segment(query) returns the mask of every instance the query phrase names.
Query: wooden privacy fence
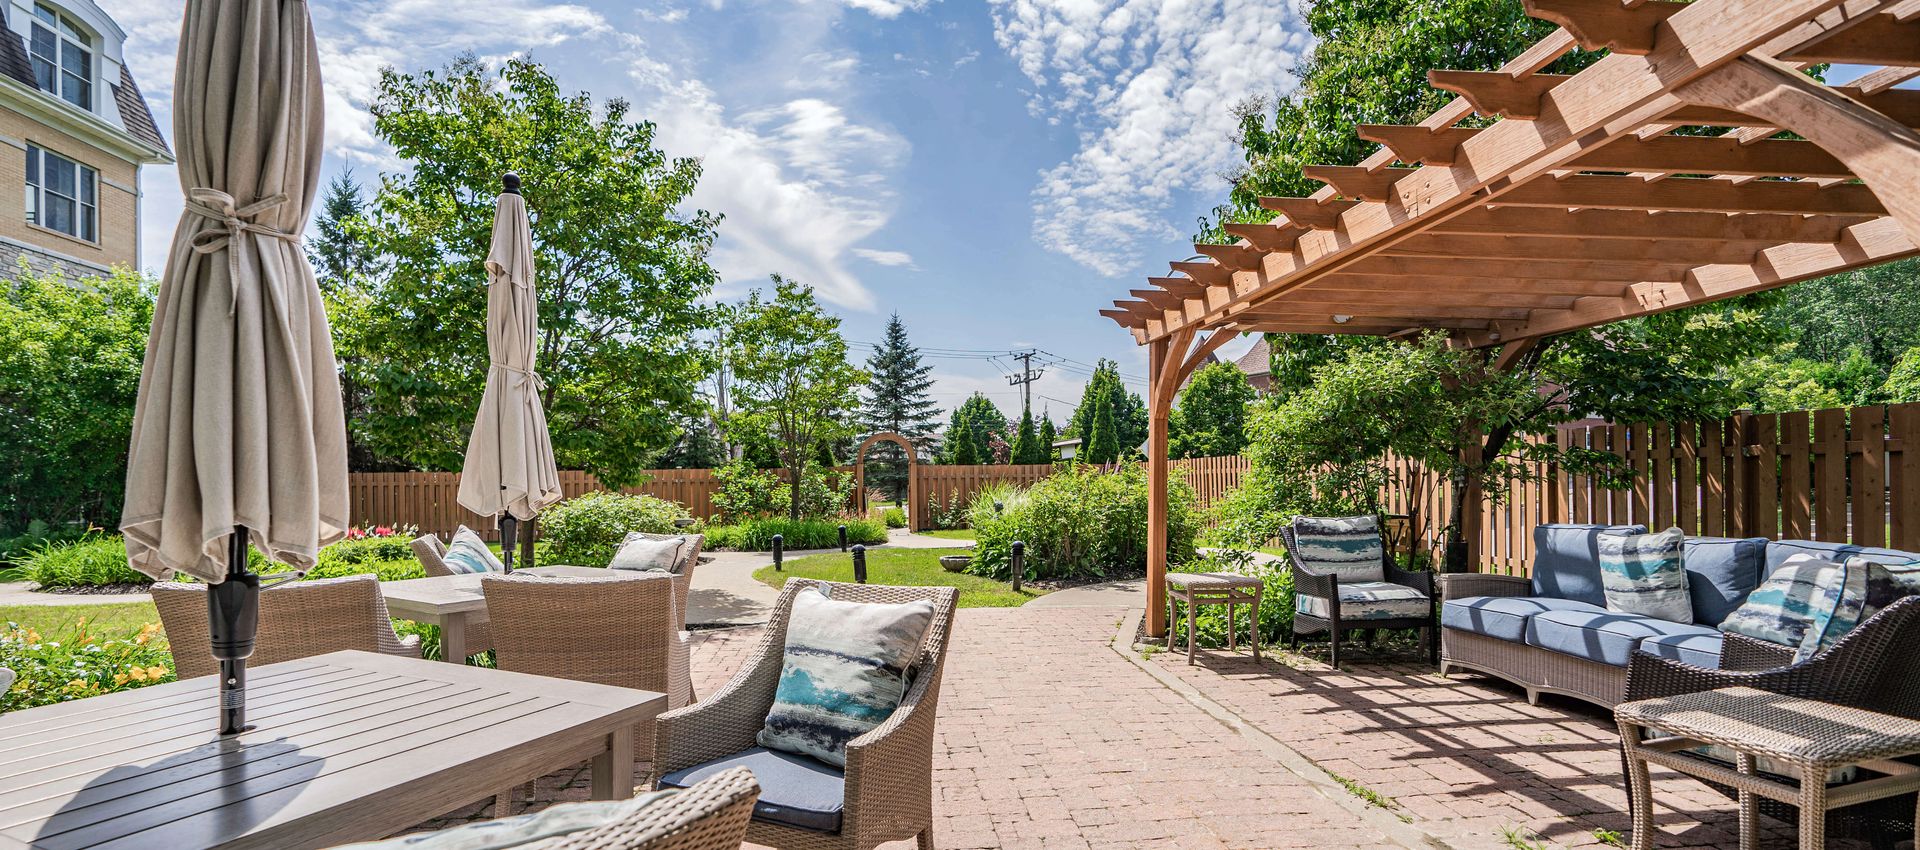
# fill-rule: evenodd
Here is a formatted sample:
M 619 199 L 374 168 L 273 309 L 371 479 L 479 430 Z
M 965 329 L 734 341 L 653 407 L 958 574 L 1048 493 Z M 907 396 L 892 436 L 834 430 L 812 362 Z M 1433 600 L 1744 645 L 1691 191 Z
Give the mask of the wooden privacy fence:
M 1561 428 L 1557 438 L 1563 446 L 1597 450 L 1619 455 L 1634 472 L 1632 487 L 1615 491 L 1601 487 L 1592 478 L 1551 468 L 1535 469 L 1541 480 L 1513 485 L 1499 504 L 1488 499 L 1468 529 L 1481 570 L 1523 574 L 1532 560 L 1532 527 L 1545 522 L 1644 524 L 1654 529 L 1679 526 L 1687 535 L 1803 539 L 1920 551 L 1920 450 L 1909 450 L 1920 438 L 1920 403 L 1767 414 L 1740 413 L 1725 419 L 1702 422 L 1586 425 Z M 1440 529 L 1446 522 L 1450 487 L 1410 463 L 1396 462 L 1392 469 L 1411 484 L 1390 489 L 1384 503 L 1390 513 L 1418 513 L 1421 542 L 1438 554 Z

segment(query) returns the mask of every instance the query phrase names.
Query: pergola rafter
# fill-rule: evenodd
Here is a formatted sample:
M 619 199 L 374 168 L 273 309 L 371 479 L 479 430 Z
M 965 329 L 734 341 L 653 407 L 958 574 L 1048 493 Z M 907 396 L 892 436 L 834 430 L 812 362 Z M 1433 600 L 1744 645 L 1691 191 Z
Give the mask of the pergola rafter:
M 1307 198 L 1261 198 L 1261 207 L 1279 213 L 1269 222 L 1226 225 L 1235 244 L 1195 246 L 1207 260 L 1173 263 L 1172 274 L 1103 311 L 1150 348 L 1152 434 L 1161 460 L 1157 502 L 1163 512 L 1165 417 L 1197 339 L 1217 348 L 1223 330 L 1404 336 L 1439 329 L 1466 346 L 1524 346 L 1551 334 L 1753 292 L 1920 253 L 1920 91 L 1894 87 L 1920 76 L 1920 2 L 1894 0 L 1525 0 L 1529 13 L 1562 27 L 1495 72 L 1433 69 L 1430 84 L 1460 95 L 1415 126 L 1361 125 L 1355 133 L 1384 147 L 1357 165 L 1311 165 L 1302 173 L 1327 185 Z M 1164 534 L 1150 540 L 1151 630 L 1162 633 Z M 1879 66 L 1847 86 L 1827 86 L 1801 72 L 1815 62 Z M 1612 51 L 1575 75 L 1541 73 L 1575 47 Z M 1485 126 L 1456 126 L 1475 115 L 1498 119 Z

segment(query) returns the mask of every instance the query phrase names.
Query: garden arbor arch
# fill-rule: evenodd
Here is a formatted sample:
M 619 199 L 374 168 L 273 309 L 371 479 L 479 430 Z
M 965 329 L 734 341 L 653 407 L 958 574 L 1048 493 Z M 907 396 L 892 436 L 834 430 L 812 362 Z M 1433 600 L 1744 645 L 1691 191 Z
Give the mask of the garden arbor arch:
M 916 471 L 916 449 L 906 437 L 896 432 L 880 432 L 867 437 L 856 450 L 855 465 L 856 489 L 860 514 L 864 517 L 868 508 L 865 484 L 865 462 L 867 450 L 878 442 L 887 441 L 898 445 L 905 455 L 908 491 L 905 503 L 909 517 L 917 517 L 922 509 L 919 500 L 919 483 Z
M 1494 368 L 1512 368 L 1539 340 L 1560 333 L 1768 289 L 1920 254 L 1920 90 L 1895 86 L 1920 76 L 1920 5 L 1914 0 L 1523 0 L 1529 14 L 1562 27 L 1494 72 L 1432 69 L 1429 84 L 1460 95 L 1416 125 L 1359 125 L 1356 134 L 1383 147 L 1357 165 L 1307 165 L 1304 175 L 1328 184 L 1307 198 L 1260 198 L 1272 220 L 1224 225 L 1236 242 L 1194 246 L 1207 261 L 1171 263 L 1172 272 L 1102 311 L 1148 348 L 1150 368 L 1149 634 L 1165 635 L 1167 423 L 1175 388 L 1205 354 L 1239 332 L 1376 335 L 1399 339 L 1438 330 L 1463 347 L 1490 349 Z M 1575 47 L 1611 52 L 1573 76 L 1542 72 Z M 1869 68 L 1847 85 L 1830 86 L 1801 72 L 1828 62 Z M 1475 114 L 1500 119 L 1487 126 L 1456 126 Z M 1706 129 L 1710 135 L 1672 134 L 1681 127 Z

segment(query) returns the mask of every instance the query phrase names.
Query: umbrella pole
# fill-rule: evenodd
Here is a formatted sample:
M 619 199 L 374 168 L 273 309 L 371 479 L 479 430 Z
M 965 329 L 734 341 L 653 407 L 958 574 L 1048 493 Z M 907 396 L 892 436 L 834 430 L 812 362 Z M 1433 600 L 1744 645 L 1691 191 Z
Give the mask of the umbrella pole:
M 221 735 L 234 735 L 252 728 L 245 725 L 245 662 L 253 654 L 258 624 L 260 579 L 250 571 L 248 559 L 248 530 L 237 525 L 230 539 L 226 579 L 210 586 L 208 595 L 212 654 L 220 663 L 219 698 Z
M 517 534 L 518 520 L 510 513 L 504 513 L 499 521 L 502 538 L 502 553 L 505 572 L 513 573 L 513 560 L 515 544 Z

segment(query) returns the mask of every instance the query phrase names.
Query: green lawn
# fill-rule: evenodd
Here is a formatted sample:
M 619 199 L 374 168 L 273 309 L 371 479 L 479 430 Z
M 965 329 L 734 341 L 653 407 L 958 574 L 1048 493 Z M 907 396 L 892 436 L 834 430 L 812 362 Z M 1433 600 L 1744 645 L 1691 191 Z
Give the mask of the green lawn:
M 0 624 L 12 622 L 34 630 L 50 638 L 56 635 L 69 635 L 84 618 L 86 628 L 90 633 L 110 637 L 125 637 L 149 623 L 159 623 L 159 616 L 151 602 L 120 602 L 83 605 L 28 605 L 0 606 Z
M 929 536 L 946 539 L 961 540 L 976 540 L 975 531 L 969 528 L 967 529 L 954 529 L 932 530 L 917 533 Z
M 1005 583 L 973 575 L 948 573 L 937 562 L 942 555 L 968 554 L 968 549 L 877 549 L 867 552 L 868 583 L 907 586 L 950 586 L 960 589 L 959 607 L 1016 607 L 1046 592 L 1024 588 L 1017 594 Z M 775 572 L 771 565 L 755 572 L 753 578 L 776 588 L 782 587 L 787 578 L 795 576 L 841 582 L 853 582 L 851 554 L 828 553 L 802 557 L 785 562 L 785 572 Z

